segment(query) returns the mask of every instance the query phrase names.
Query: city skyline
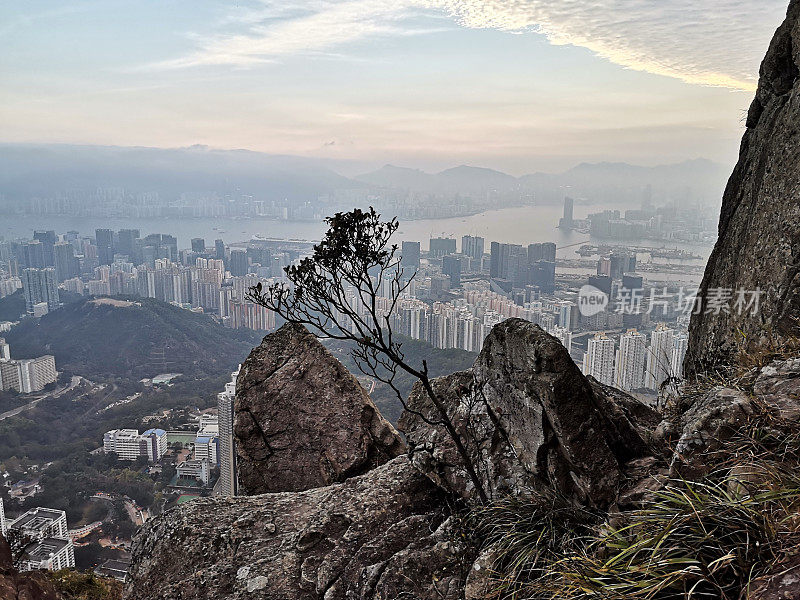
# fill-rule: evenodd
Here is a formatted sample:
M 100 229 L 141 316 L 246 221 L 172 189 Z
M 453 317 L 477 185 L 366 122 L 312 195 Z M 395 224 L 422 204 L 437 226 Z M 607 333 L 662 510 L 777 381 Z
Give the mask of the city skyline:
M 756 4 L 735 0 L 714 0 L 699 7 L 682 0 L 665 5 L 636 2 L 523 2 L 419 0 L 352 0 L 344 2 L 315 2 L 175 3 L 167 10 L 129 2 L 83 2 L 64 7 L 48 1 L 0 8 L 4 24 L 0 32 L 8 50 L 0 60 L 0 70 L 6 82 L 0 100 L 3 142 L 45 142 L 182 147 L 197 144 L 373 163 L 389 162 L 433 170 L 467 162 L 518 174 L 537 170 L 558 171 L 583 161 L 615 160 L 651 165 L 701 157 L 731 164 L 756 81 L 759 57 L 783 14 L 785 3 L 772 0 Z

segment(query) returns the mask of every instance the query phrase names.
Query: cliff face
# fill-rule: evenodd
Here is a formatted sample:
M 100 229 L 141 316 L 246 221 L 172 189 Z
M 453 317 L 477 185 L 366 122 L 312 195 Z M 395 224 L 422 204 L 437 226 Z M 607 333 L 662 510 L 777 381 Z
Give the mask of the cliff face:
M 800 311 L 800 118 L 800 0 L 792 0 L 785 21 L 776 32 L 761 67 L 758 89 L 747 114 L 746 131 L 742 139 L 739 159 L 725 190 L 720 218 L 718 240 L 707 266 L 699 293 L 704 299 L 700 313 L 692 317 L 686 367 L 690 374 L 733 361 L 739 349 L 752 350 L 764 342 L 777 343 L 797 334 Z M 757 311 L 746 304 L 754 297 L 748 293 L 741 311 L 735 305 L 739 291 L 763 291 Z M 713 299 L 728 290 L 732 293 L 730 312 L 716 310 Z
M 406 447 L 394 427 L 382 417 L 361 385 L 321 343 L 303 327 L 287 324 L 276 332 L 265 337 L 244 362 L 237 382 L 235 435 L 237 447 L 240 491 L 245 495 L 286 491 L 299 491 L 332 484 L 363 473 L 403 453 Z

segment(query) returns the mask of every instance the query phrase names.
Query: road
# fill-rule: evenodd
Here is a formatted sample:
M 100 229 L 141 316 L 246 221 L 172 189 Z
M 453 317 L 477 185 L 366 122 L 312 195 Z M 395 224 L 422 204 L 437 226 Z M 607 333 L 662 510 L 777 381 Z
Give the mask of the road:
M 33 408 L 41 401 L 48 398 L 55 398 L 59 397 L 65 393 L 72 390 L 80 384 L 83 378 L 77 376 L 73 376 L 71 382 L 68 386 L 63 386 L 49 393 L 35 397 L 29 403 L 6 412 L 0 414 L 0 421 L 18 415 L 23 412 Z

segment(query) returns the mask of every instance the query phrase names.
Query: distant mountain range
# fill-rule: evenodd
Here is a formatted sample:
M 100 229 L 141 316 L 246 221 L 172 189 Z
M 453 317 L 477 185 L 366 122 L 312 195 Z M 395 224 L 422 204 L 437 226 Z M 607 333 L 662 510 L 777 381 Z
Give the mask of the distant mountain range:
M 691 192 L 696 197 L 706 197 L 714 201 L 720 197 L 729 173 L 729 167 L 704 159 L 696 159 L 675 164 L 652 167 L 637 166 L 625 163 L 583 163 L 560 174 L 538 173 L 516 177 L 491 169 L 461 166 L 433 174 L 419 170 L 387 165 L 373 172 L 358 176 L 354 179 L 377 187 L 431 193 L 471 193 L 491 191 L 506 193 L 514 191 L 533 194 L 537 202 L 560 202 L 566 194 L 591 201 L 640 201 L 648 184 L 655 195 L 674 197 Z
M 592 202 L 639 201 L 646 186 L 651 186 L 655 197 L 672 198 L 690 196 L 715 202 L 720 198 L 730 168 L 702 158 L 669 165 L 645 167 L 622 163 L 583 163 L 562 173 L 535 173 L 518 177 L 491 169 L 463 165 L 436 173 L 389 165 L 368 173 L 348 178 L 335 172 L 343 163 L 331 160 L 266 154 L 244 150 L 219 150 L 201 146 L 173 149 L 95 146 L 0 144 L 0 200 L 13 201 L 77 191 L 92 191 L 98 188 L 122 188 L 134 192 L 157 192 L 164 198 L 196 193 L 245 194 L 264 200 L 308 201 L 337 190 L 361 189 L 367 191 L 384 189 L 442 195 L 505 194 L 532 194 L 539 203 L 560 202 L 566 194 Z

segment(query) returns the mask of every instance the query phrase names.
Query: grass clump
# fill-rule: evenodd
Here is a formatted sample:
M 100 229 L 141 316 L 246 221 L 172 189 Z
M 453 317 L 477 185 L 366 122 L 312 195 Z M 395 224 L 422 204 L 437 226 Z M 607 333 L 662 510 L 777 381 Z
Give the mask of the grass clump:
M 758 421 L 744 426 L 710 457 L 716 469 L 698 481 L 671 479 L 637 510 L 601 515 L 574 506 L 564 499 L 542 496 L 525 499 L 506 499 L 476 510 L 473 518 L 484 547 L 494 551 L 494 587 L 491 597 L 519 600 L 635 599 L 654 600 L 746 598 L 753 580 L 772 571 L 774 566 L 800 546 L 800 437 L 797 432 L 779 432 L 764 414 Z

